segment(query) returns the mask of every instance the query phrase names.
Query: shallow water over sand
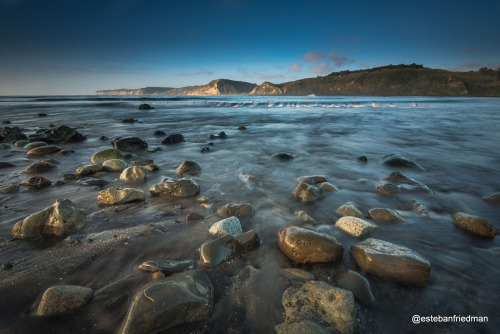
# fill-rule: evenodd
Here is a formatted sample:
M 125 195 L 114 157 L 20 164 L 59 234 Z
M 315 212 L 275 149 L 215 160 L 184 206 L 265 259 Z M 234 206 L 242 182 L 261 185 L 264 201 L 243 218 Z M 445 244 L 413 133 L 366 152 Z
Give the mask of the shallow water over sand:
M 500 100 L 484 98 L 370 97 L 242 97 L 76 97 L 0 98 L 0 119 L 22 128 L 29 134 L 50 124 L 72 126 L 89 138 L 85 142 L 59 145 L 64 149 L 72 149 L 76 152 L 67 156 L 54 155 L 27 159 L 26 149 L 14 147 L 0 151 L 0 161 L 15 163 L 17 167 L 0 170 L 0 186 L 28 178 L 22 170 L 32 162 L 52 158 L 60 163 L 55 171 L 42 174 L 54 183 L 65 173 L 74 173 L 78 166 L 90 163 L 90 157 L 97 151 L 112 147 L 109 140 L 101 141 L 99 137 L 139 136 L 152 147 L 163 147 L 158 153 L 137 152 L 138 156 L 127 161 L 151 158 L 162 169 L 148 174 L 146 183 L 134 187 L 146 191 L 167 176 L 176 178 L 175 169 L 185 160 L 197 161 L 204 170 L 195 178 L 201 188 L 200 197 L 207 197 L 210 208 L 201 207 L 197 197 L 183 200 L 166 201 L 160 198 L 148 198 L 147 202 L 119 212 L 101 210 L 96 199 L 100 188 L 80 186 L 73 181 L 32 192 L 22 189 L 18 194 L 0 195 L 0 263 L 13 262 L 14 268 L 0 271 L 0 291 L 4 297 L 0 307 L 0 326 L 12 333 L 60 332 L 103 333 L 116 332 L 124 318 L 131 295 L 151 277 L 136 268 L 144 261 L 161 258 L 198 260 L 198 247 L 210 239 L 207 228 L 218 219 L 214 211 L 226 202 L 252 203 L 257 211 L 253 217 L 242 220 L 243 230 L 255 229 L 263 242 L 258 249 L 207 272 L 215 285 L 215 309 L 209 321 L 177 328 L 177 332 L 214 332 L 269 333 L 282 319 L 281 296 L 286 285 L 280 274 L 281 268 L 298 267 L 309 270 L 330 284 L 334 274 L 344 267 L 359 271 L 349 254 L 349 246 L 360 241 L 345 235 L 334 226 L 337 219 L 336 208 L 352 200 L 364 214 L 375 206 L 398 209 L 406 220 L 396 224 L 380 224 L 371 237 L 396 243 L 417 251 L 432 263 L 431 276 L 424 288 L 409 287 L 367 275 L 376 300 L 374 304 L 360 307 L 360 312 L 366 320 L 366 332 L 408 332 L 493 333 L 499 324 L 500 241 L 479 238 L 456 228 L 450 215 L 459 210 L 486 218 L 499 228 L 498 219 L 499 208 L 483 201 L 481 197 L 500 191 Z M 119 241 L 112 249 L 86 253 L 77 261 L 69 257 L 67 263 L 59 263 L 60 254 L 73 252 L 58 239 L 43 241 L 11 241 L 10 230 L 15 222 L 54 203 L 57 198 L 69 198 L 88 215 L 85 234 L 147 223 L 163 223 L 164 233 Z M 347 249 L 340 264 L 298 266 L 284 256 L 277 247 L 276 234 L 280 228 L 289 225 L 308 227 L 335 236 Z M 111 291 L 103 299 L 96 298 L 83 308 L 66 315 L 47 319 L 34 316 L 32 312 L 44 290 L 54 284 L 76 284 L 99 289 L 122 279 L 123 288 Z M 384 156 L 393 152 L 420 164 L 425 170 L 400 169 L 404 174 L 428 186 L 433 193 L 384 196 L 375 191 L 376 184 L 394 170 L 380 163 Z M 313 204 L 302 204 L 291 196 L 298 176 L 321 174 L 341 190 Z M 410 318 L 414 315 L 462 315 L 489 316 L 487 324 L 440 323 L 413 325 Z M 237 278 L 237 272 L 247 263 L 261 270 L 250 285 Z M 157 129 L 169 134 L 182 133 L 187 142 L 169 146 L 160 144 L 165 137 L 153 136 Z M 411 210 L 408 203 L 413 198 L 425 205 L 431 216 L 424 217 Z M 276 152 L 286 152 L 296 156 L 292 161 L 280 162 L 270 158 Z M 302 209 L 315 219 L 315 224 L 301 222 L 294 213 Z M 103 178 L 111 182 L 105 187 L 122 185 L 118 173 L 107 173 Z M 189 211 L 205 215 L 205 221 L 186 222 L 184 218 Z M 150 103 L 155 110 L 138 110 L 140 103 Z M 208 139 L 222 131 L 229 136 L 225 139 Z M 128 125 L 120 120 L 133 118 L 139 121 Z M 356 158 L 365 155 L 369 163 L 356 162 Z M 209 146 L 211 151 L 200 153 L 202 146 Z

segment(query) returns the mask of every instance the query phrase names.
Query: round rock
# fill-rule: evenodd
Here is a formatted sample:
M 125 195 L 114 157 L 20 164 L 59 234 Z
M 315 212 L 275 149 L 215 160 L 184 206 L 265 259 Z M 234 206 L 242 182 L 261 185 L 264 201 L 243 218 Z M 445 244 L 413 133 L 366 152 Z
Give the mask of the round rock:
M 249 203 L 238 204 L 234 203 L 230 203 L 222 206 L 217 209 L 217 215 L 223 218 L 228 218 L 234 216 L 239 218 L 243 218 L 253 216 L 255 212 L 253 205 Z
M 242 229 L 241 224 L 238 218 L 233 216 L 219 221 L 215 223 L 210 227 L 209 232 L 212 236 L 216 237 L 220 237 L 226 235 L 237 235 L 242 233 Z
M 105 149 L 107 150 L 103 150 L 96 153 L 92 156 L 91 161 L 94 164 L 101 164 L 108 160 L 113 159 L 123 159 L 124 157 L 123 153 L 120 150 L 116 149 Z
M 338 215 L 342 217 L 349 216 L 360 218 L 364 217 L 363 213 L 357 208 L 354 202 L 348 202 L 340 206 L 336 211 Z
M 105 171 L 114 172 L 121 172 L 128 167 L 128 163 L 121 159 L 111 159 L 106 161 L 102 163 L 102 165 Z
M 53 145 L 45 145 L 47 146 L 42 146 L 32 149 L 29 151 L 27 153 L 28 156 L 42 156 L 59 152 L 61 149 L 60 147 Z
M 124 181 L 126 183 L 144 183 L 146 179 L 146 171 L 143 167 L 137 166 L 132 166 L 134 167 L 129 167 L 123 170 L 121 174 L 120 175 L 120 180 Z
M 49 316 L 62 313 L 79 308 L 87 304 L 93 296 L 93 290 L 90 288 L 72 285 L 64 285 L 60 286 L 55 286 L 46 290 L 43 295 L 37 311 L 38 316 Z
M 497 233 L 496 228 L 487 220 L 483 218 L 465 213 L 461 212 L 453 214 L 453 219 L 456 225 L 461 228 L 473 233 L 479 236 L 487 238 L 493 238 Z
M 393 222 L 398 222 L 403 220 L 403 217 L 395 210 L 384 208 L 375 208 L 368 211 L 369 216 L 375 221 L 380 222 L 384 222 L 388 223 Z
M 200 173 L 202 168 L 199 164 L 193 161 L 184 161 L 176 170 L 176 174 L 179 175 L 196 175 Z
M 112 144 L 114 148 L 119 150 L 128 152 L 129 151 L 145 150 L 148 148 L 148 144 L 143 140 L 141 138 L 135 137 L 126 137 L 122 138 L 113 139 Z

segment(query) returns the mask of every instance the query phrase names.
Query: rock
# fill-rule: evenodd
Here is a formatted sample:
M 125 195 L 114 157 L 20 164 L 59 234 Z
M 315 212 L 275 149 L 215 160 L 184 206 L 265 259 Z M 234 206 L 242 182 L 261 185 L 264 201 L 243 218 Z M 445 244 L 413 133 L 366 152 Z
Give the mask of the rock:
M 200 152 L 202 153 L 206 153 L 206 152 L 210 151 L 210 147 L 206 146 L 203 146 Z
M 192 260 L 184 260 L 180 261 L 174 260 L 151 260 L 142 263 L 139 267 L 141 270 L 154 272 L 159 271 L 166 273 L 170 273 L 186 271 L 184 270 L 188 269 L 192 269 L 196 264 L 196 262 Z
M 369 304 L 373 303 L 375 299 L 372 293 L 368 280 L 361 275 L 351 270 L 345 270 L 336 275 L 333 279 L 337 286 L 344 289 L 351 291 L 355 297 L 359 299 L 363 304 Z
M 17 141 L 13 144 L 17 147 L 23 147 L 29 143 L 29 141 L 27 140 L 21 140 Z
M 109 139 L 107 136 L 100 136 L 98 139 L 102 141 L 105 141 Z
M 408 168 L 415 169 L 424 170 L 423 168 L 414 162 L 405 158 L 392 154 L 384 157 L 383 164 L 390 167 L 397 168 Z
M 364 216 L 361 211 L 357 208 L 354 202 L 347 202 L 339 207 L 336 211 L 338 215 L 342 217 L 349 216 L 360 218 L 364 218 Z
M 154 107 L 153 107 L 148 104 L 140 104 L 139 107 L 140 110 L 145 110 L 154 109 Z
M 12 123 L 8 120 L 2 120 L 1 124 L 10 124 Z
M 200 173 L 201 171 L 201 166 L 197 163 L 193 161 L 184 161 L 176 170 L 176 174 L 179 175 L 186 175 L 184 174 L 191 175 L 196 175 Z
M 414 211 L 416 211 L 419 215 L 424 216 L 430 216 L 430 214 L 427 210 L 425 206 L 421 203 L 414 199 L 413 199 L 408 202 L 409 207 Z
M 19 191 L 19 186 L 15 185 L 11 185 L 9 184 L 0 187 L 0 193 L 5 194 L 10 194 L 15 193 Z
M 375 221 L 380 222 L 387 222 L 385 223 L 402 221 L 404 220 L 402 216 L 395 210 L 383 208 L 375 208 L 368 211 L 369 216 Z
M 47 235 L 52 235 L 61 236 L 75 232 L 84 227 L 86 215 L 85 210 L 76 208 L 73 202 L 67 199 L 61 200 L 58 199 L 53 205 L 39 212 L 32 214 L 23 220 L 16 223 L 13 227 L 11 232 L 14 237 L 22 239 L 40 237 Z
M 335 225 L 341 230 L 347 234 L 353 237 L 362 237 L 372 232 L 376 229 L 376 225 L 365 221 L 362 219 L 355 217 L 347 216 L 341 218 L 337 221 Z
M 50 136 L 49 136 L 53 141 L 57 143 L 62 142 L 69 142 L 73 143 L 80 142 L 86 140 L 86 136 L 80 133 L 74 129 L 65 125 L 62 125 L 56 129 L 50 130 Z
M 334 330 L 329 326 L 323 326 L 315 322 L 310 320 L 306 320 L 296 321 L 287 320 L 282 323 L 275 326 L 275 333 L 278 334 L 335 334 Z
M 126 318 L 119 333 L 123 334 L 142 333 L 155 333 L 164 332 L 168 329 L 176 325 L 208 319 L 213 308 L 214 294 L 214 288 L 210 280 L 204 271 L 197 270 L 176 274 L 162 280 L 154 282 L 138 292 L 132 299 Z
M 0 169 L 7 168 L 16 167 L 16 165 L 12 163 L 8 162 L 0 162 Z
M 483 218 L 462 212 L 458 212 L 453 215 L 453 219 L 456 225 L 461 228 L 473 233 L 479 236 L 487 238 L 492 238 L 498 233 L 495 227 L 487 220 Z
M 132 124 L 138 122 L 140 122 L 136 119 L 131 118 L 129 119 L 125 119 L 121 120 L 121 123 L 127 123 Z
M 296 280 L 305 281 L 316 280 L 316 276 L 308 271 L 306 270 L 301 269 L 297 268 L 286 268 L 282 270 L 286 278 L 290 280 Z
M 79 308 L 87 304 L 93 296 L 93 290 L 90 288 L 72 285 L 63 285 L 59 286 L 54 286 L 46 290 L 43 295 L 37 311 L 38 316 L 49 316 L 62 313 Z
M 19 185 L 36 187 L 39 188 L 50 186 L 52 183 L 49 179 L 39 176 L 34 176 L 30 178 L 22 181 L 19 184 Z
M 209 232 L 212 236 L 216 237 L 220 237 L 226 235 L 237 235 L 242 233 L 242 229 L 241 224 L 238 218 L 233 216 L 219 221 L 215 223 L 210 227 Z
M 41 141 L 35 141 L 37 142 L 32 142 L 25 145 L 24 148 L 31 150 L 40 147 L 49 145 L 45 142 Z
M 29 151 L 27 153 L 28 156 L 42 156 L 59 152 L 61 149 L 60 147 L 53 145 L 45 145 L 47 146 L 43 146 L 32 149 Z
M 234 216 L 239 218 L 243 218 L 253 216 L 255 212 L 253 205 L 249 203 L 238 204 L 234 203 L 230 203 L 222 206 L 218 208 L 216 212 L 218 216 L 224 218 L 228 218 Z
M 159 272 L 154 272 L 152 275 L 153 280 L 163 280 L 166 276 L 163 272 L 157 271 Z
M 97 199 L 99 204 L 104 205 L 112 205 L 123 204 L 131 202 L 140 201 L 145 201 L 146 198 L 144 193 L 142 190 L 133 188 L 112 187 L 99 192 Z
M 291 226 L 280 229 L 277 236 L 279 249 L 288 257 L 297 262 L 302 263 L 318 263 L 333 262 L 342 258 L 344 250 L 344 247 L 332 236 L 315 231 L 294 226 Z
M 109 159 L 111 160 L 104 161 L 102 164 L 104 170 L 110 172 L 121 172 L 128 167 L 128 165 L 124 160 L 120 159 Z
M 411 193 L 431 193 L 431 190 L 425 185 L 399 172 L 391 172 L 384 180 L 390 183 L 396 184 L 400 192 Z
M 27 167 L 24 171 L 25 172 L 29 174 L 36 174 L 46 172 L 51 170 L 57 167 L 56 165 L 48 163 L 42 162 L 36 162 L 38 163 L 34 163 Z
M 22 129 L 18 127 L 5 127 L 0 131 L 0 135 L 3 135 L 4 138 L 3 141 L 8 142 L 15 142 L 21 140 L 27 140 L 28 138 L 22 131 Z
M 166 178 L 160 183 L 155 185 L 150 188 L 151 195 L 156 196 L 167 196 L 183 198 L 197 195 L 200 191 L 200 188 L 196 181 L 190 177 L 186 177 L 176 181 Z
M 143 166 L 151 164 L 154 164 L 154 160 L 152 159 L 142 159 L 138 160 L 132 161 L 132 164 L 138 166 Z
M 11 262 L 5 262 L 7 263 L 3 263 L 2 266 L 2 270 L 9 270 L 13 268 L 13 263 Z
M 111 142 L 114 148 L 124 152 L 134 151 L 141 150 L 145 150 L 148 148 L 148 144 L 143 140 L 137 137 L 125 137 L 123 138 L 117 138 L 112 140 Z
M 301 182 L 313 185 L 319 183 L 327 182 L 327 180 L 326 176 L 322 175 L 311 175 L 307 176 L 302 176 L 297 179 L 297 180 L 299 183 Z
M 483 200 L 491 204 L 496 205 L 500 205 L 500 192 L 499 192 L 483 197 Z
M 239 125 L 238 130 L 246 130 L 246 127 L 244 126 L 240 126 Z
M 93 165 L 84 165 L 77 168 L 76 173 L 77 175 L 84 176 L 90 175 L 95 173 L 103 171 L 103 167 L 101 165 L 95 164 L 91 164 Z
M 210 135 L 210 139 L 224 139 L 228 138 L 228 136 L 224 131 L 220 131 L 218 135 Z
M 160 130 L 156 130 L 154 133 L 154 136 L 166 136 L 166 133 L 164 131 Z
M 191 221 L 204 220 L 204 216 L 194 213 L 188 213 L 186 216 L 186 221 Z
M 103 150 L 96 153 L 92 156 L 91 161 L 94 164 L 101 164 L 108 160 L 113 159 L 124 159 L 124 155 L 123 154 L 120 150 L 116 149 L 105 149 L 107 150 Z
M 146 152 L 150 153 L 154 153 L 160 151 L 164 150 L 163 149 L 162 147 L 152 147 L 146 150 L 148 151 Z
M 316 221 L 313 218 L 308 215 L 305 211 L 301 210 L 295 213 L 301 220 L 301 221 L 309 223 L 313 223 Z
M 294 156 L 290 154 L 283 152 L 279 152 L 281 153 L 276 153 L 272 155 L 272 158 L 279 161 L 288 161 L 294 159 Z
M 46 117 L 49 116 L 45 113 L 38 113 L 38 117 Z
M 350 246 L 351 253 L 361 269 L 364 271 L 379 277 L 393 279 L 400 282 L 418 285 L 425 285 L 430 273 L 431 266 L 429 261 L 418 253 L 406 247 L 381 240 L 370 238 L 360 243 Z
M 340 190 L 335 186 L 332 184 L 327 182 L 323 182 L 319 184 L 319 188 L 325 191 L 330 192 L 336 192 Z
M 58 154 L 63 156 L 67 156 L 68 155 L 75 152 L 74 150 L 60 150 Z
M 79 179 L 77 182 L 77 184 L 85 186 L 97 186 L 101 187 L 108 183 L 108 182 L 102 179 L 95 178 L 91 177 L 86 177 Z
M 297 199 L 298 199 L 305 203 L 311 203 L 319 199 L 324 197 L 324 193 L 323 189 L 321 189 L 315 186 L 302 182 L 300 182 L 293 192 L 293 196 Z
M 242 253 L 246 251 L 250 251 L 256 248 L 260 245 L 260 239 L 255 231 L 252 230 L 235 236 L 230 235 L 226 235 L 209 242 L 202 244 L 200 248 L 200 260 L 202 263 L 212 267 L 216 266 L 222 262 L 227 260 L 234 255 Z
M 172 144 L 179 143 L 185 141 L 184 136 L 181 134 L 174 134 L 166 137 L 162 142 L 162 144 Z
M 4 143 L 0 143 L 0 149 L 6 150 L 11 148 L 10 147 L 10 146 Z M 4 137 L 0 135 L 0 141 L 2 140 L 1 137 Z
M 161 168 L 157 165 L 153 164 L 151 164 L 144 166 L 144 168 L 145 170 L 150 172 L 157 171 Z
M 58 165 L 60 164 L 57 160 L 53 159 L 46 159 L 41 161 L 42 162 L 49 163 L 54 165 Z
M 339 333 L 344 334 L 350 334 L 354 332 L 356 321 L 356 311 L 353 294 L 349 291 L 336 287 L 334 287 L 322 281 L 312 281 L 304 284 L 297 290 L 293 287 L 287 289 L 282 296 L 282 304 L 285 310 L 286 320 L 291 321 L 315 320 L 317 319 L 329 324 Z
M 129 167 L 123 170 L 121 174 L 120 175 L 120 180 L 124 181 L 126 183 L 144 183 L 146 179 L 146 171 L 143 167 L 137 166 L 132 166 L 134 167 Z
M 397 185 L 390 183 L 381 183 L 376 186 L 376 191 L 383 195 L 390 196 L 395 195 L 401 193 L 401 192 Z
M 363 163 L 367 163 L 368 161 L 367 157 L 365 156 L 361 156 L 357 158 L 357 161 Z

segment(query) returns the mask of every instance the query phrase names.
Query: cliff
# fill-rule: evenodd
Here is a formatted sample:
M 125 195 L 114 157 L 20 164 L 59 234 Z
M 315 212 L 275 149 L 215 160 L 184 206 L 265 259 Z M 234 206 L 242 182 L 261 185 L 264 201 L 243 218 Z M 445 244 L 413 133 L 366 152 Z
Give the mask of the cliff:
M 249 94 L 250 95 L 283 95 L 284 92 L 281 85 L 273 84 L 269 82 L 265 82 L 255 87 Z

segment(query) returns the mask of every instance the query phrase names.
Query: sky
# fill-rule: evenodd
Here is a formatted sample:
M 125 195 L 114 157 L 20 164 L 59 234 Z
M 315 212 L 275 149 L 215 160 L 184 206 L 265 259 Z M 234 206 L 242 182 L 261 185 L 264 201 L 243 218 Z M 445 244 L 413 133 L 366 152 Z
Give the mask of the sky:
M 394 64 L 422 64 L 426 67 L 460 71 L 476 70 L 482 67 L 500 69 L 500 0 L 375 1 L 297 0 L 188 0 L 184 1 L 156 0 L 0 0 L 0 95 L 57 95 L 90 94 L 103 89 L 158 87 L 179 87 L 204 84 L 216 78 L 239 80 L 259 84 L 265 81 L 279 83 L 346 70 L 354 70 Z

